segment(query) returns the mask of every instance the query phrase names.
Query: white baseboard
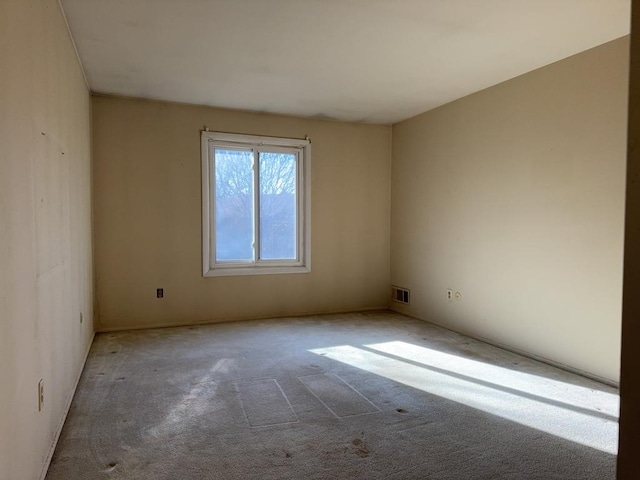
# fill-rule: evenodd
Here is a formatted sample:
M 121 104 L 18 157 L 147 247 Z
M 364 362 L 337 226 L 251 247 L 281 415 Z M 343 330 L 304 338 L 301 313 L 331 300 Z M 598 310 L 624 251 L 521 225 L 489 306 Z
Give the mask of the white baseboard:
M 94 331 L 85 353 L 83 361 L 71 392 L 67 400 L 62 418 L 59 423 L 55 433 L 54 439 L 50 448 L 38 479 L 40 480 L 44 480 L 48 471 L 52 458 L 71 406 L 78 385 L 86 364 L 91 347 L 95 338 L 95 331 Z
M 378 311 L 389 311 L 388 305 L 376 307 L 367 307 L 350 310 L 346 310 L 306 312 L 279 315 L 255 316 L 217 320 L 204 320 L 181 323 L 175 322 L 141 325 L 132 324 L 134 325 L 107 327 L 96 327 L 96 333 L 109 333 L 133 330 L 140 330 L 160 328 L 169 328 L 208 325 L 241 321 L 262 320 L 299 317 L 304 317 L 318 315 L 345 314 L 352 313 Z
M 392 308 L 392 311 L 430 324 L 442 329 L 450 331 L 496 347 L 546 364 L 581 376 L 615 388 L 619 388 L 619 382 L 614 380 L 591 373 L 547 358 L 509 345 L 504 344 L 482 336 L 435 322 L 406 313 Z

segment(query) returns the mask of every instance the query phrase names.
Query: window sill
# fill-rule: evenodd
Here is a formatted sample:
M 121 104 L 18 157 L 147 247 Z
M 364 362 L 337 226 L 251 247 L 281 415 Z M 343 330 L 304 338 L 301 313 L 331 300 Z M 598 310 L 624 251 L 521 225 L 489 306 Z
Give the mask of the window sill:
M 253 266 L 239 267 L 236 266 L 232 267 L 219 267 L 211 268 L 203 273 L 204 277 L 234 276 L 253 275 L 278 274 L 297 274 L 310 273 L 310 268 L 306 266 Z

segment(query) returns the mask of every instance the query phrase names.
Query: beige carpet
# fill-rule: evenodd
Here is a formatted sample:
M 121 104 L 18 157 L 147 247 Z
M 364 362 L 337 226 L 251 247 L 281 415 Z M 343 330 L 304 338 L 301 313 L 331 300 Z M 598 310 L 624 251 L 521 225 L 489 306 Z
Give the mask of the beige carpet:
M 429 479 L 581 479 L 614 480 L 618 399 L 615 389 L 394 313 L 376 312 L 243 322 L 97 335 L 48 473 L 47 480 L 118 479 Z

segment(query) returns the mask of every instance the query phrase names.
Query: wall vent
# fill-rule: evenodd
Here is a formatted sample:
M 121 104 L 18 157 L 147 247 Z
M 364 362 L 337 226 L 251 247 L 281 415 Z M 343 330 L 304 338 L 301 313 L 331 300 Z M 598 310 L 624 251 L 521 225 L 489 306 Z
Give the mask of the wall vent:
M 410 292 L 408 289 L 400 287 L 392 286 L 392 299 L 397 302 L 409 305 L 410 303 Z

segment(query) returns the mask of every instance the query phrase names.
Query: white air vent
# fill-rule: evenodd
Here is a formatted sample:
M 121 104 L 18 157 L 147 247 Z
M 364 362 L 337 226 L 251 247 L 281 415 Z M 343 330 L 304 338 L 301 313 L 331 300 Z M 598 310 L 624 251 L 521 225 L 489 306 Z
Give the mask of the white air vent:
M 410 292 L 408 289 L 394 286 L 392 286 L 392 299 L 397 302 L 409 305 L 410 303 Z

